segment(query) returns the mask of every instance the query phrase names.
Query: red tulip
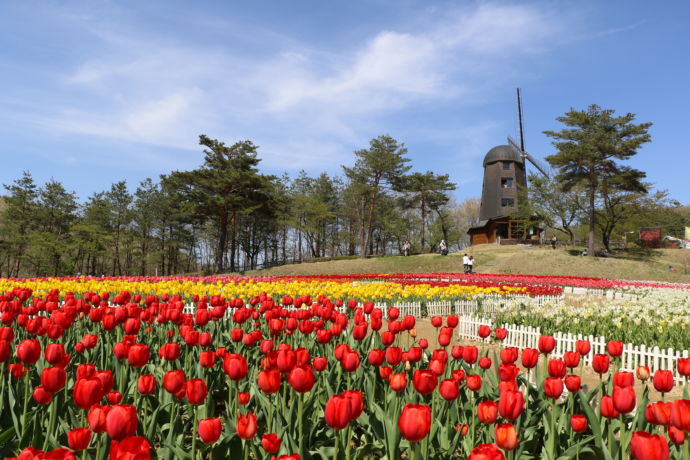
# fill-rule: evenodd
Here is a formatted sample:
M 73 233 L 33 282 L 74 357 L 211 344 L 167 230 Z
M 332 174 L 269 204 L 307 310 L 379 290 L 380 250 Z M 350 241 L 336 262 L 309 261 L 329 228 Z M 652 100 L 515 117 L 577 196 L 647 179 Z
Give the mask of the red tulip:
M 674 444 L 679 445 L 683 445 L 685 441 L 685 433 L 682 431 L 673 426 L 669 426 L 668 431 L 669 438 Z
M 264 393 L 271 394 L 276 392 L 280 389 L 281 383 L 281 377 L 279 369 L 267 369 L 259 372 L 258 376 L 257 381 L 259 387 Z
M 522 350 L 521 360 L 522 366 L 528 369 L 534 368 L 537 365 L 539 352 L 535 349 L 531 348 L 526 348 Z
M 217 355 L 213 350 L 205 350 L 200 352 L 199 357 L 199 362 L 202 367 L 208 369 L 214 367 Z
M 489 400 L 480 402 L 477 406 L 477 416 L 480 421 L 485 424 L 491 424 L 495 423 L 498 416 L 498 405 L 494 401 Z
M 314 385 L 315 381 L 315 376 L 312 367 L 307 365 L 298 365 L 291 370 L 288 377 L 288 381 L 292 388 L 299 393 L 305 393 L 310 391 Z
M 101 382 L 98 378 L 94 377 L 86 378 L 79 379 L 75 382 L 73 390 L 73 398 L 76 405 L 82 409 L 87 410 L 93 405 L 100 401 L 103 396 L 103 390 Z
M 381 366 L 383 362 L 385 357 L 385 352 L 382 350 L 376 349 L 372 349 L 369 353 L 367 357 L 368 361 L 371 365 L 376 367 Z
M 103 392 L 106 393 L 110 392 L 112 389 L 114 384 L 113 373 L 109 370 L 105 371 L 101 370 L 94 373 L 94 376 L 100 380 L 103 388 Z
M 420 370 L 418 369 L 414 371 L 413 378 L 413 386 L 420 394 L 424 395 L 431 394 L 435 390 L 437 383 L 437 377 L 432 371 L 428 370 Z
M 328 366 L 328 362 L 327 358 L 323 357 L 315 357 L 313 360 L 313 366 L 316 371 L 320 372 L 324 371 L 327 367 Z
M 506 451 L 512 451 L 517 447 L 518 443 L 518 434 L 516 428 L 512 424 L 509 423 L 505 424 L 497 424 L 494 431 L 495 439 L 497 446 Z
M 575 414 L 571 416 L 570 421 L 571 427 L 575 433 L 584 433 L 587 429 L 588 423 L 585 415 Z
M 347 399 L 350 403 L 351 407 L 351 419 L 354 420 L 360 416 L 363 411 L 364 407 L 364 401 L 363 396 L 361 392 L 356 390 L 345 390 L 341 395 Z
M 654 388 L 658 391 L 662 393 L 666 393 L 672 390 L 674 386 L 674 378 L 672 372 L 667 370 L 658 370 L 654 373 L 653 382 Z
M 60 343 L 49 343 L 45 349 L 44 354 L 46 361 L 52 365 L 56 365 L 62 362 L 65 354 L 64 345 Z
M 144 374 L 139 377 L 138 381 L 137 388 L 140 394 L 144 395 L 148 395 L 152 394 L 156 387 L 156 381 L 154 376 L 150 374 Z
M 115 440 L 111 442 L 109 460 L 149 460 L 151 457 L 149 441 L 146 438 L 137 436 L 130 436 L 119 442 Z
M 76 428 L 69 430 L 67 434 L 68 444 L 70 448 L 76 451 L 80 451 L 86 449 L 90 442 L 92 434 L 91 430 L 85 427 L 83 428 Z
M 592 362 L 592 367 L 595 372 L 601 374 L 608 372 L 609 366 L 609 356 L 604 354 L 594 354 Z
M 247 374 L 248 365 L 246 360 L 243 355 L 237 354 L 227 354 L 223 361 L 223 369 L 226 374 L 230 379 L 235 381 L 239 381 L 245 378 Z
M 108 393 L 107 393 L 106 397 L 108 401 L 109 404 L 114 405 L 119 404 L 122 400 L 122 394 L 118 391 L 112 391 Z
M 617 412 L 625 414 L 632 412 L 635 406 L 636 402 L 636 397 L 634 389 L 630 385 L 625 387 L 614 387 L 613 393 L 612 395 L 614 408 L 615 408 Z
M 332 395 L 326 404 L 324 410 L 324 416 L 326 424 L 330 427 L 336 429 L 344 429 L 349 423 L 352 417 L 352 411 L 350 402 L 346 397 L 339 395 Z
M 510 381 L 514 381 L 517 377 L 520 371 L 516 365 L 512 364 L 507 364 L 501 363 L 498 369 L 498 373 L 500 380 L 505 382 Z
M 458 397 L 459 393 L 459 386 L 458 382 L 453 379 L 445 379 L 440 382 L 439 388 L 439 392 L 446 401 L 450 401 L 454 400 Z
M 466 384 L 467 388 L 475 392 L 481 389 L 482 384 L 482 380 L 480 375 L 467 375 L 466 378 Z
M 567 371 L 566 365 L 564 361 L 560 359 L 549 359 L 547 369 L 550 377 L 562 379 L 565 375 Z
M 138 421 L 135 407 L 131 405 L 115 405 L 110 408 L 107 413 L 105 426 L 108 434 L 114 440 L 119 441 L 135 434 L 138 426 Z
M 388 377 L 389 387 L 394 391 L 399 392 L 403 391 L 406 387 L 407 383 L 407 375 L 403 373 L 393 374 Z
M 671 422 L 672 403 L 660 401 L 660 402 L 648 404 L 645 410 L 645 417 L 647 421 L 651 424 L 664 426 L 668 426 Z
M 625 387 L 634 385 L 634 375 L 629 372 L 616 372 L 613 377 L 613 385 L 618 386 Z
M 479 367 L 486 370 L 487 369 L 491 367 L 492 361 L 490 358 L 487 357 L 483 357 L 479 359 Z
M 41 347 L 40 342 L 36 339 L 25 339 L 17 346 L 16 351 L 17 358 L 23 363 L 28 365 L 33 364 L 40 358 L 41 352 Z
M 149 349 L 147 345 L 141 344 L 134 344 L 129 349 L 127 358 L 130 365 L 134 367 L 141 367 L 147 363 L 149 359 L 150 355 Z
M 423 405 L 408 404 L 404 406 L 398 421 L 398 427 L 403 437 L 409 441 L 413 442 L 417 442 L 422 440 L 429 434 L 431 426 L 431 411 L 429 406 Z
M 576 343 L 575 347 L 577 352 L 582 356 L 584 356 L 588 355 L 591 349 L 591 345 L 589 341 L 583 340 L 577 340 Z
M 243 439 L 248 440 L 252 439 L 255 435 L 257 431 L 257 422 L 256 417 L 253 413 L 249 412 L 246 416 L 239 413 L 236 424 L 236 428 L 238 436 Z
M 616 418 L 620 415 L 615 408 L 612 396 L 606 395 L 602 397 L 600 404 L 600 412 L 603 417 L 611 419 Z
M 394 366 L 398 364 L 402 361 L 402 349 L 399 347 L 388 347 L 385 352 L 385 358 L 389 365 Z
M 636 460 L 669 460 L 669 447 L 665 438 L 661 435 L 656 434 L 652 435 L 644 431 L 635 431 L 632 436 L 629 447 L 632 458 Z
M 500 341 L 504 340 L 507 336 L 508 331 L 504 328 L 498 328 L 494 331 L 496 339 Z
M 110 409 L 110 406 L 103 406 L 96 404 L 89 409 L 88 417 L 87 418 L 89 426 L 94 433 L 100 433 L 105 432 L 106 428 L 106 418 L 107 414 Z
M 462 354 L 462 359 L 467 363 L 471 365 L 477 362 L 478 354 L 478 350 L 476 346 L 464 346 Z
M 205 400 L 208 393 L 207 385 L 204 380 L 200 379 L 191 379 L 185 382 L 185 396 L 189 403 L 193 405 L 198 405 L 203 404 Z
M 50 403 L 52 399 L 53 394 L 45 390 L 43 386 L 39 385 L 34 390 L 32 395 L 34 400 L 41 405 L 46 405 Z
M 677 400 L 672 403 L 671 412 L 671 424 L 677 428 L 685 432 L 690 432 L 690 400 L 683 399 L 681 400 Z
M 220 418 L 207 418 L 199 421 L 198 428 L 198 433 L 201 440 L 206 444 L 213 444 L 219 439 L 222 432 L 222 426 Z
M 517 347 L 509 347 L 503 348 L 500 352 L 500 358 L 503 364 L 511 364 L 515 362 L 518 358 L 519 354 Z
M 172 370 L 168 371 L 164 374 L 163 381 L 163 386 L 166 391 L 171 394 L 176 394 L 184 388 L 185 380 L 184 370 L 177 369 L 179 370 Z
M 494 444 L 480 444 L 472 450 L 467 460 L 505 460 L 505 457 L 501 450 Z
M 607 344 L 606 348 L 608 353 L 611 357 L 619 357 L 622 355 L 623 349 L 623 342 L 617 341 L 609 341 Z
M 431 323 L 434 327 L 438 328 L 442 326 L 443 322 L 442 318 L 438 316 L 435 316 L 431 318 Z M 481 330 L 481 325 L 480 328 Z
M 540 352 L 544 354 L 548 354 L 552 352 L 556 345 L 555 337 L 551 336 L 541 336 L 538 341 L 538 348 Z
M 679 374 L 686 377 L 690 376 L 690 358 L 679 358 L 677 362 L 677 369 Z
M 581 378 L 577 375 L 572 374 L 565 377 L 565 386 L 569 392 L 574 393 L 579 392 L 581 385 Z
M 11 353 L 11 349 L 10 342 L 9 342 L 5 340 L 0 340 L 0 363 L 6 361 L 9 357 Z
M 59 367 L 51 367 L 47 368 L 43 368 L 40 379 L 43 387 L 46 391 L 51 393 L 55 393 L 59 391 L 64 387 L 66 380 L 66 374 L 63 368 Z
M 349 350 L 344 353 L 341 362 L 343 369 L 347 372 L 353 372 L 357 370 L 360 364 L 360 358 L 358 352 L 354 350 Z
M 159 350 L 159 356 L 163 359 L 169 361 L 173 361 L 179 358 L 181 351 L 180 345 L 177 343 L 165 343 Z
M 499 400 L 498 407 L 499 414 L 504 418 L 508 420 L 516 420 L 522 412 L 524 408 L 524 398 L 522 392 L 508 390 L 501 393 Z
M 545 395 L 550 398 L 555 399 L 559 398 L 563 392 L 564 382 L 559 378 L 546 378 L 543 383 L 543 387 Z
M 572 369 L 578 366 L 580 361 L 580 357 L 581 357 L 579 353 L 569 351 L 564 353 L 563 360 L 566 366 L 567 367 Z
M 491 333 L 491 329 L 489 326 L 485 325 L 480 325 L 478 331 L 478 333 L 479 337 L 484 338 L 488 337 Z
M 250 399 L 250 393 L 246 392 L 238 392 L 238 402 L 243 405 L 245 405 L 249 403 Z
M 276 453 L 279 451 L 281 442 L 280 438 L 274 433 L 263 434 L 261 443 L 264 450 L 268 453 Z

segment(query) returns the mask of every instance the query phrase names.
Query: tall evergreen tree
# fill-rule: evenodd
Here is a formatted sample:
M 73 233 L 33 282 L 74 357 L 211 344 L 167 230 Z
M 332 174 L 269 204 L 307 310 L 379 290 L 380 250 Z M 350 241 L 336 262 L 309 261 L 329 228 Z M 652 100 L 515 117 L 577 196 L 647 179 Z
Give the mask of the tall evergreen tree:
M 587 194 L 587 217 L 589 226 L 588 239 L 588 255 L 595 256 L 596 201 L 603 188 L 610 187 L 618 191 L 637 192 L 645 192 L 646 188 L 642 181 L 645 176 L 643 172 L 621 164 L 616 160 L 628 160 L 636 154 L 639 147 L 651 140 L 648 130 L 652 123 L 634 124 L 635 115 L 631 113 L 621 116 L 614 116 L 615 110 L 603 109 L 596 105 L 590 105 L 587 110 L 579 111 L 572 109 L 563 116 L 556 118 L 567 127 L 559 131 L 544 131 L 546 135 L 555 139 L 552 143 L 559 152 L 545 158 L 558 172 L 557 178 L 566 192 L 576 186 L 583 186 Z
M 450 198 L 447 192 L 455 190 L 456 185 L 449 181 L 449 175 L 437 175 L 430 171 L 424 173 L 414 173 L 409 175 L 404 178 L 402 189 L 405 196 L 404 202 L 405 206 L 419 209 L 421 220 L 421 252 L 424 252 L 426 247 L 426 227 L 429 211 L 436 211 L 443 222 L 443 216 L 440 212 L 440 208 L 448 202 Z M 442 225 L 442 229 L 445 229 L 445 225 Z
M 360 185 L 367 202 L 366 218 L 362 225 L 360 243 L 360 257 L 366 257 L 369 252 L 369 245 L 371 236 L 373 220 L 375 213 L 379 194 L 387 188 L 394 190 L 399 190 L 402 183 L 401 179 L 410 168 L 407 164 L 410 160 L 405 157 L 407 150 L 404 146 L 388 135 L 383 135 L 371 140 L 369 148 L 355 151 L 356 161 L 353 167 L 343 167 L 346 176 L 352 181 Z

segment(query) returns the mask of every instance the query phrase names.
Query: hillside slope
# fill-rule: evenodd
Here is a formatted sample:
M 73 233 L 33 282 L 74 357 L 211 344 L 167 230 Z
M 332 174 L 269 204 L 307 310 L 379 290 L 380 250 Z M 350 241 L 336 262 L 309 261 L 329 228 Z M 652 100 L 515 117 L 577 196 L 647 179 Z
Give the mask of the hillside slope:
M 685 269 L 690 273 L 690 250 L 657 250 L 646 253 L 636 252 L 622 253 L 613 258 L 591 258 L 574 255 L 578 252 L 565 249 L 527 248 L 520 246 L 482 245 L 467 249 L 467 253 L 476 258 L 475 271 L 479 273 L 492 273 L 583 276 L 626 279 L 668 281 L 690 283 L 690 274 L 684 274 Z M 367 259 L 341 260 L 295 264 L 248 272 L 245 275 L 283 276 L 328 274 L 416 272 L 461 272 L 463 268 L 461 258 L 464 251 L 446 256 L 427 254 L 407 257 L 397 256 L 390 256 Z M 668 272 L 669 265 L 673 266 L 679 272 Z

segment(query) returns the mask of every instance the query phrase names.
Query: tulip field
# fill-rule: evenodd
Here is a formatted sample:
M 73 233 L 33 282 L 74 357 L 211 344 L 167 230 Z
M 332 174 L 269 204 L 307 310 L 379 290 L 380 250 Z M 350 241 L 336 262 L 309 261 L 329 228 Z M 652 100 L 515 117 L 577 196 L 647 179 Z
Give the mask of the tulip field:
M 468 459 L 472 460 L 561 459 L 690 459 L 690 395 L 684 386 L 682 399 L 666 397 L 677 384 L 670 369 L 651 372 L 643 365 L 631 373 L 618 370 L 625 340 L 664 340 L 687 349 L 687 285 L 663 286 L 605 280 L 532 277 L 420 274 L 266 278 L 213 277 L 149 278 L 144 277 L 0 279 L 0 456 L 21 459 L 337 459 Z M 557 321 L 548 306 L 525 305 L 520 311 L 499 311 L 499 317 L 563 331 L 568 324 L 581 328 L 608 327 L 600 332 L 610 338 L 605 353 L 593 355 L 591 368 L 585 370 L 582 357 L 592 354 L 590 343 L 582 339 L 560 358 L 550 356 L 556 345 L 554 336 L 542 335 L 536 348 L 502 347 L 509 331 L 482 325 L 476 332 L 493 343 L 457 343 L 458 316 L 433 317 L 427 326 L 434 334 L 423 338 L 416 330 L 424 319 L 400 313 L 393 303 L 412 300 L 469 299 L 478 296 L 558 296 L 566 285 L 648 290 L 637 300 L 624 300 L 610 312 L 590 298 L 568 321 Z M 675 362 L 679 376 L 690 377 L 690 358 Z M 597 384 L 583 386 L 583 371 L 597 374 Z M 652 402 L 652 389 L 663 397 Z M 645 301 L 652 311 L 642 313 Z M 652 329 L 673 332 L 649 334 Z

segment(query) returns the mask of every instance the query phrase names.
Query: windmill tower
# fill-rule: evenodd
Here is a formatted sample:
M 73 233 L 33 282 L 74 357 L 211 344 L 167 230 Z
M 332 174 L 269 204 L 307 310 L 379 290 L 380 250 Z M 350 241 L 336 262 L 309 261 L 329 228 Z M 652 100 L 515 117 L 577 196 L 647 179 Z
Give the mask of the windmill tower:
M 547 175 L 540 163 L 530 154 L 525 149 L 521 93 L 518 87 L 517 92 L 517 101 L 520 139 L 518 143 L 508 136 L 508 144 L 496 146 L 487 153 L 483 161 L 484 173 L 480 213 L 480 225 L 469 230 L 472 244 L 482 244 L 500 241 L 505 244 L 529 241 L 541 231 L 534 227 L 530 221 L 518 220 L 511 218 L 518 208 L 520 199 L 525 199 L 525 195 L 519 193 L 520 188 L 527 185 L 526 163 L 530 161 L 542 174 Z

